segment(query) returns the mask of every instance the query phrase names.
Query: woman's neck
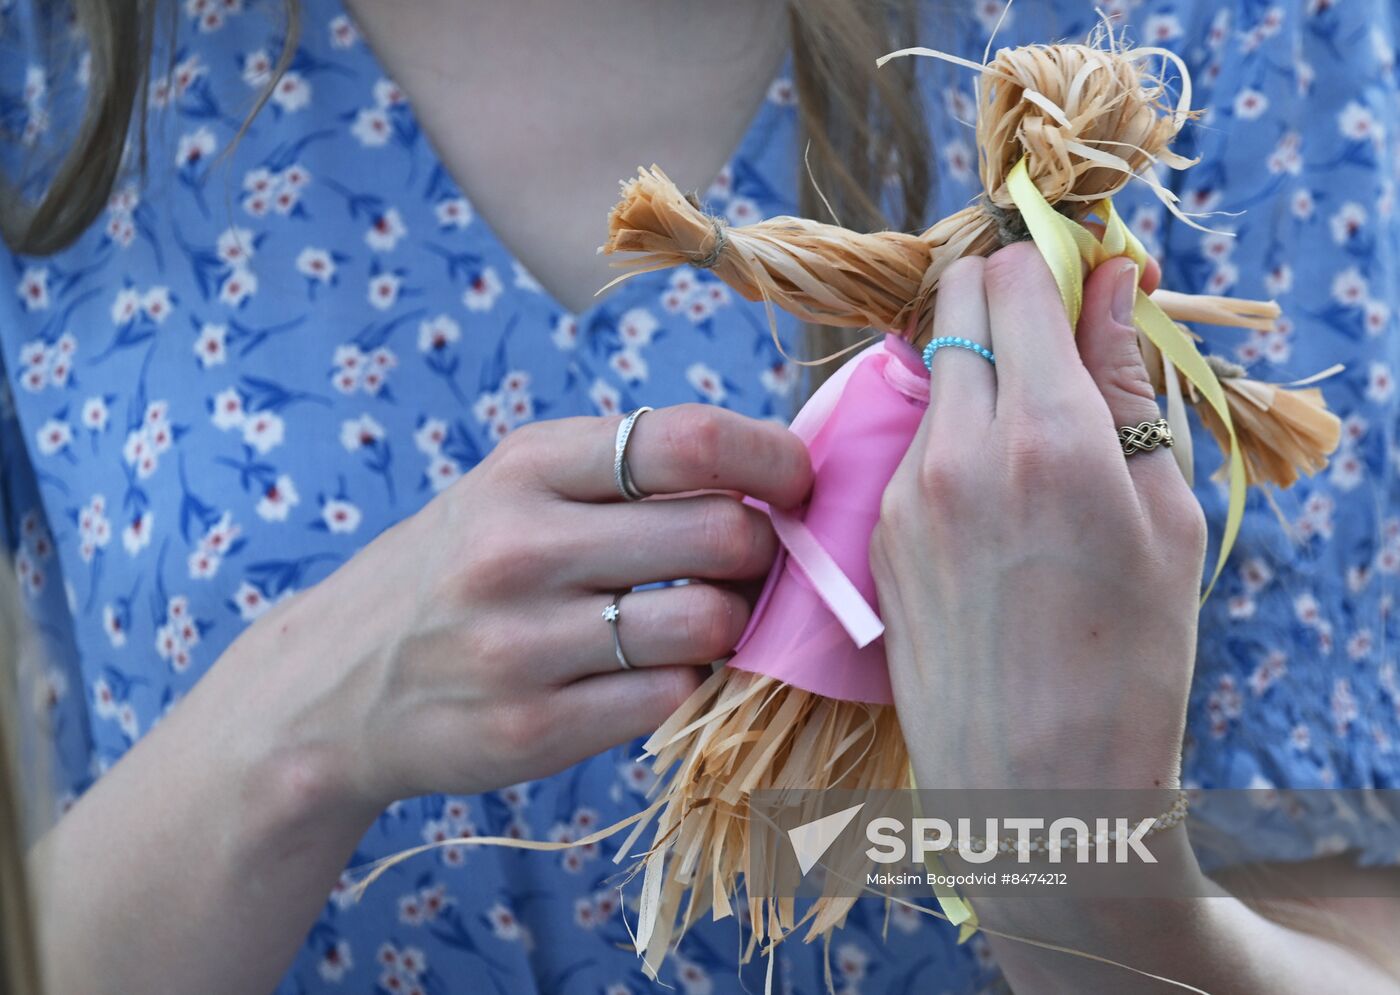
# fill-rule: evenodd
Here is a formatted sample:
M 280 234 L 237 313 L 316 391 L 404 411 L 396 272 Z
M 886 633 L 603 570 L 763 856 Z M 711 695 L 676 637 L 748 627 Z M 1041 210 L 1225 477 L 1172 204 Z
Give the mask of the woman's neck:
M 616 195 L 617 183 L 640 166 L 658 162 L 686 189 L 707 187 L 740 141 L 781 62 L 787 43 L 782 0 L 713 0 L 704 4 L 634 0 L 519 0 L 476 4 L 459 0 L 345 0 L 383 66 L 404 91 L 443 162 L 488 225 L 554 297 L 573 312 L 587 308 L 594 291 L 615 274 L 594 251 L 605 237 L 605 217 Z

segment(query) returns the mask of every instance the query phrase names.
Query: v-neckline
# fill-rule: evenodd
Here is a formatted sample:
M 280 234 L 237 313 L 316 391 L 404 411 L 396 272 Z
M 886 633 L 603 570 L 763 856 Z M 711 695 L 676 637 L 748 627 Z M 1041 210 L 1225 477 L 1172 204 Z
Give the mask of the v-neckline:
M 463 234 L 474 229 L 476 238 L 502 258 L 512 270 L 527 275 L 534 285 L 536 293 L 562 318 L 582 328 L 619 298 L 635 294 L 640 287 L 665 278 L 663 271 L 642 273 L 617 285 L 583 309 L 576 311 L 566 305 L 526 267 L 515 251 L 475 207 L 476 203 L 457 180 L 425 130 L 408 93 L 399 86 L 401 96 L 400 111 L 404 116 L 431 172 L 442 177 L 449 194 L 460 198 L 473 207 L 472 221 Z M 707 209 L 713 208 L 708 193 L 727 172 L 731 178 L 735 175 L 735 167 L 769 128 L 777 105 L 771 98 L 774 86 L 784 80 L 788 71 L 791 54 L 785 54 L 738 142 L 715 174 L 703 188 L 701 198 Z M 344 17 L 353 28 L 373 71 L 380 77 L 397 83 L 374 48 L 350 6 L 342 0 L 329 0 L 336 14 Z M 603 240 L 600 217 L 600 245 Z

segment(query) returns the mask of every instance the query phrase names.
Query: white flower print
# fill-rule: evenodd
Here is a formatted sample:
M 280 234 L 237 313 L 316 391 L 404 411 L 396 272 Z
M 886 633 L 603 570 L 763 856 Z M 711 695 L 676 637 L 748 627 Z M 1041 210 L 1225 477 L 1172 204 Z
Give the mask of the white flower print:
M 796 90 L 791 80 L 787 78 L 779 78 L 772 82 L 767 92 L 767 101 L 780 106 L 796 106 Z
M 246 622 L 252 621 L 264 614 L 272 605 L 259 589 L 244 580 L 234 593 L 232 600 L 238 611 L 241 619 Z
M 122 535 L 123 546 L 128 555 L 135 556 L 151 544 L 154 525 L 154 513 L 149 510 L 144 510 L 135 516 L 124 529 Z
M 275 86 L 270 99 L 272 103 L 284 111 L 293 112 L 303 109 L 310 103 L 312 93 L 310 84 L 303 76 L 292 70 L 287 70 L 282 75 Z
M 1332 296 L 1337 302 L 1347 306 L 1357 307 L 1362 306 L 1369 296 L 1369 288 L 1366 280 L 1355 267 L 1349 267 L 1336 274 L 1331 285 Z
M 1380 128 L 1371 111 L 1355 101 L 1347 103 L 1338 116 L 1338 127 L 1344 137 L 1356 141 L 1377 139 L 1380 135 Z
M 688 960 L 678 954 L 674 954 L 675 974 L 683 995 L 713 995 L 713 981 L 703 967 L 696 963 Z M 594 925 L 590 914 L 588 926 Z M 984 5 L 988 2 L 995 3 L 997 0 L 984 0 Z
M 1201 240 L 1202 251 L 1205 256 L 1218 262 L 1228 259 L 1234 249 L 1236 241 L 1231 232 L 1217 231 L 1204 235 Z
M 759 378 L 761 383 L 767 391 L 781 397 L 791 396 L 799 381 L 798 369 L 794 364 L 782 361 L 760 370 Z
M 1372 299 L 1367 301 L 1364 307 L 1364 322 L 1367 333 L 1371 336 L 1378 336 L 1382 334 L 1389 328 L 1391 316 L 1391 308 L 1385 301 Z
M 402 91 L 396 83 L 386 78 L 382 78 L 375 83 L 372 93 L 375 104 L 380 107 L 389 107 L 404 103 L 404 96 Z
M 280 522 L 286 520 L 292 508 L 299 504 L 299 496 L 293 480 L 287 474 L 281 474 L 265 489 L 256 506 L 255 511 L 263 520 Z
M 259 411 L 246 414 L 242 424 L 243 441 L 260 454 L 264 455 L 283 442 L 285 437 L 285 421 L 273 411 Z
M 1345 678 L 1337 678 L 1334 683 L 1330 702 L 1332 716 L 1338 736 L 1345 736 L 1351 726 L 1359 716 L 1359 706 L 1349 680 Z
M 462 468 L 456 461 L 445 455 L 438 453 L 431 458 L 427 471 L 427 476 L 434 491 L 438 492 L 445 489 L 462 476 Z
M 429 418 L 424 420 L 414 434 L 415 446 L 425 455 L 434 456 L 439 453 L 447 435 L 448 427 L 446 423 L 440 419 L 434 418 Z
M 1367 388 L 1365 392 L 1368 399 L 1378 403 L 1383 403 L 1391 397 L 1395 388 L 1393 371 L 1387 364 L 1377 361 L 1370 363 Z
M 460 325 L 447 315 L 443 314 L 432 319 L 421 322 L 419 327 L 418 348 L 425 353 L 442 350 L 460 340 Z
M 127 634 L 121 618 L 112 605 L 108 604 L 103 606 L 103 628 L 113 648 L 121 648 L 126 644 Z M 116 710 L 111 690 L 104 679 L 99 678 L 94 685 L 94 700 L 98 714 L 103 717 L 110 717 Z
M 49 270 L 45 267 L 28 267 L 21 276 L 16 290 L 27 311 L 34 311 L 46 309 L 50 303 L 48 286 Z
M 402 282 L 399 276 L 391 272 L 385 272 L 374 276 L 370 279 L 367 290 L 367 299 L 370 305 L 380 310 L 386 310 L 392 307 L 397 301 Z
M 497 938 L 509 941 L 517 940 L 522 936 L 523 930 L 519 921 L 510 909 L 498 902 L 487 910 L 486 915 L 494 933 Z
M 312 247 L 307 247 L 298 254 L 295 264 L 298 272 L 310 279 L 324 283 L 329 283 L 334 277 L 336 270 L 335 262 L 331 254 L 323 249 Z
M 1335 455 L 1328 465 L 1328 478 L 1333 485 L 1342 491 L 1349 491 L 1361 484 L 1364 478 L 1365 469 L 1363 461 L 1353 452 L 1343 452 Z
M 249 86 L 260 91 L 271 81 L 271 75 L 274 65 L 273 59 L 265 49 L 258 49 L 243 55 L 241 79 Z
M 1253 120 L 1259 118 L 1268 108 L 1269 102 L 1266 96 L 1257 90 L 1247 88 L 1242 90 L 1237 94 L 1234 104 L 1234 111 L 1237 117 L 1243 120 Z
M 1344 244 L 1361 231 L 1366 219 L 1366 210 L 1359 204 L 1353 201 L 1349 201 L 1342 204 L 1329 220 L 1332 237 L 1337 244 Z
M 1266 160 L 1266 167 L 1272 174 L 1287 174 L 1296 176 L 1301 174 L 1303 162 L 1301 151 L 1302 138 L 1299 132 L 1292 130 L 1286 130 Z
M 393 250 L 408 232 L 400 213 L 396 208 L 390 207 L 373 219 L 364 236 L 366 244 L 374 251 L 385 252 Z
M 207 368 L 223 364 L 227 357 L 226 344 L 227 326 L 205 323 L 200 329 L 199 334 L 194 344 L 194 351 L 201 366 Z
M 397 358 L 393 352 L 386 347 L 380 347 L 367 357 L 368 361 L 363 375 L 361 379 L 361 384 L 365 392 L 371 395 L 377 395 L 382 389 L 386 381 L 388 373 L 397 366 Z
M 123 448 L 123 458 L 128 464 L 135 467 L 138 478 L 144 480 L 152 476 L 158 467 L 159 456 L 169 450 L 174 442 L 174 430 L 168 420 L 168 404 L 163 401 L 154 401 L 147 406 L 141 425 L 128 433 Z
M 724 200 L 732 194 L 733 172 L 732 164 L 726 163 L 721 169 L 707 190 L 707 198 L 714 200 Z
M 633 308 L 622 315 L 618 327 L 619 334 L 625 344 L 631 347 L 641 347 L 649 344 L 653 336 L 660 326 L 655 317 L 644 308 Z
M 354 963 L 349 943 L 342 938 L 329 945 L 325 948 L 317 965 L 318 973 L 324 981 L 335 983 L 340 982 L 348 971 L 352 969 Z
M 244 401 L 235 389 L 230 388 L 220 392 L 211 401 L 211 421 L 216 428 L 227 430 L 242 427 L 245 419 Z
M 865 977 L 869 956 L 864 949 L 854 943 L 845 943 L 837 947 L 835 960 L 837 968 L 843 978 L 852 983 L 857 983 Z
M 725 216 L 730 223 L 736 226 L 741 226 L 751 224 L 761 219 L 757 204 L 749 198 L 738 196 L 731 199 L 725 208 Z
M 1264 276 L 1266 290 L 1270 295 L 1275 296 L 1287 293 L 1293 288 L 1293 269 L 1288 263 L 1280 263 Z
M 358 373 L 362 371 L 367 362 L 367 355 L 356 345 L 352 343 L 338 346 L 333 354 L 333 365 L 339 368 L 343 368 Z
M 164 322 L 171 312 L 173 305 L 172 297 L 168 288 L 163 286 L 150 287 L 141 297 L 141 309 L 147 317 L 158 324 Z
M 609 415 L 618 413 L 621 409 L 621 398 L 619 393 L 613 386 L 600 379 L 594 381 L 589 390 L 589 397 L 601 415 Z
M 960 139 L 954 139 L 946 143 L 942 151 L 943 161 L 951 176 L 961 182 L 967 183 L 971 178 L 977 163 L 976 157 L 968 143 Z
M 576 318 L 569 314 L 559 314 L 554 318 L 551 336 L 552 340 L 558 349 L 565 351 L 571 350 L 576 347 L 578 339 L 578 324 Z
M 175 161 L 176 167 L 185 168 L 193 166 L 209 157 L 216 149 L 216 141 L 212 132 L 206 127 L 200 127 L 194 131 L 183 135 L 178 140 Z
M 1004 27 L 1012 23 L 1015 12 L 1008 0 L 975 0 L 972 11 L 984 33 L 989 35 L 997 29 L 998 23 Z
M 221 285 L 219 295 L 220 302 L 229 307 L 239 307 L 257 291 L 258 281 L 252 270 L 245 266 L 240 266 L 235 268 L 226 276 Z
M 479 396 L 473 406 L 473 412 L 479 422 L 488 423 L 504 419 L 505 415 L 505 401 L 503 395 L 499 392 L 485 392 Z
M 26 343 L 21 347 L 19 352 L 20 362 L 26 366 L 37 366 L 46 364 L 49 356 L 49 350 L 47 344 L 40 338 Z
M 124 703 L 118 708 L 117 719 L 119 727 L 128 739 L 134 740 L 139 736 L 140 726 L 138 718 L 134 709 L 129 703 Z
M 703 363 L 694 363 L 686 369 L 686 379 L 707 401 L 718 404 L 723 402 L 727 395 L 722 379 L 717 371 Z
M 473 216 L 473 212 L 470 204 L 465 198 L 455 197 L 439 201 L 435 206 L 434 210 L 437 222 L 442 228 L 463 229 L 471 223 Z
M 512 260 L 513 284 L 516 288 L 533 293 L 542 293 L 543 289 L 538 280 L 517 260 Z
M 487 266 L 474 275 L 463 295 L 463 302 L 468 310 L 480 312 L 488 311 L 493 307 L 503 288 L 500 280 L 494 268 Z
M 36 393 L 51 385 L 60 388 L 67 385 L 72 369 L 73 358 L 77 349 L 77 340 L 71 332 L 64 332 L 51 346 L 42 340 L 32 340 L 21 347 L 20 358 L 23 368 L 19 377 L 21 385 L 28 391 Z
M 234 523 L 230 513 L 224 512 L 219 519 L 209 526 L 193 552 L 189 555 L 187 563 L 190 579 L 203 580 L 211 579 L 216 576 L 224 558 L 233 547 L 241 532 L 241 528 Z
M 623 378 L 635 383 L 645 380 L 648 374 L 647 364 L 637 349 L 625 348 L 611 355 L 609 362 L 610 366 Z
M 351 128 L 351 134 L 365 147 L 381 147 L 387 144 L 392 133 L 392 127 L 385 110 L 375 107 L 363 109 L 359 111 Z
M 85 507 L 79 511 L 78 522 L 80 543 L 79 548 L 80 557 L 85 562 L 91 562 L 98 551 L 104 548 L 109 544 L 111 536 L 110 522 L 105 513 L 106 502 L 104 497 L 99 494 L 93 496 Z
M 354 452 L 383 440 L 385 436 L 385 430 L 371 415 L 363 414 L 357 418 L 343 421 L 340 435 L 341 444 L 348 452 Z
M 342 499 L 329 499 L 322 503 L 322 519 L 327 529 L 332 533 L 345 534 L 354 532 L 359 526 L 362 516 L 360 509 L 352 503 Z
M 333 17 L 328 25 L 331 44 L 338 49 L 346 49 L 352 47 L 358 39 L 358 34 L 352 21 L 344 14 Z
M 254 254 L 254 242 L 253 233 L 247 229 L 235 226 L 227 229 L 220 234 L 216 242 L 216 253 L 219 259 L 230 266 L 238 266 L 247 262 Z
M 101 397 L 93 397 L 86 400 L 83 405 L 80 416 L 83 426 L 93 433 L 105 431 L 109 420 L 109 411 L 105 399 Z
M 53 455 L 67 448 L 72 439 L 72 428 L 67 422 L 51 419 L 39 427 L 35 434 L 36 447 L 39 453 L 46 456 Z
M 1249 678 L 1250 691 L 1257 697 L 1263 694 L 1288 673 L 1286 658 L 1283 653 L 1276 650 L 1266 655 L 1257 665 Z

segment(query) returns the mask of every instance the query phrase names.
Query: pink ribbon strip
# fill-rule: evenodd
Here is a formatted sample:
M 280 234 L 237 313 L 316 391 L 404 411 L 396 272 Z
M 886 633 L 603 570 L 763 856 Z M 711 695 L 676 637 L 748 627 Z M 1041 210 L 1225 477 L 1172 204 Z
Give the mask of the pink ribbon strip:
M 827 607 L 840 623 L 857 647 L 864 648 L 885 632 L 882 620 L 798 515 L 788 511 L 770 508 L 769 512 L 778 539 Z M 807 404 L 793 421 L 792 430 L 809 443 L 843 393 L 845 382 L 862 361 L 877 361 L 864 353 L 875 351 L 889 352 L 882 373 L 891 386 L 915 402 L 926 405 L 929 399 L 929 378 L 910 368 L 909 359 L 898 354 L 900 349 L 913 355 L 912 348 L 891 335 L 847 362 L 834 376 L 820 397 L 827 403 Z M 915 356 L 914 362 L 922 369 L 922 361 Z

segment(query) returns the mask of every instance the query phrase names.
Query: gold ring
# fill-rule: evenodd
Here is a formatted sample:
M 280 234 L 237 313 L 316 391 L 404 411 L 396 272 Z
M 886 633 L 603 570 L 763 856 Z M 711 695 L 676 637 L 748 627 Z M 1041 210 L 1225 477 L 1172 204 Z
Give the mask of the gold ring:
M 1174 445 L 1174 438 L 1168 422 L 1163 418 L 1150 421 L 1144 421 L 1132 426 L 1122 426 L 1117 429 L 1118 437 L 1125 457 L 1151 450 L 1163 445 L 1170 447 Z

